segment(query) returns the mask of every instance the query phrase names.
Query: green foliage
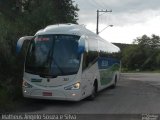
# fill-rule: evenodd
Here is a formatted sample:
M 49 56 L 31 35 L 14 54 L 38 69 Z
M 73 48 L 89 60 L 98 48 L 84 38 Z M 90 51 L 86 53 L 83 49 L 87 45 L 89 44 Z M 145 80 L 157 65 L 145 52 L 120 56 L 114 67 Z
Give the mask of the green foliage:
M 159 67 L 160 65 L 160 50 L 158 54 L 156 57 L 156 63 Z
M 27 28 L 25 28 L 27 33 L 32 34 L 36 32 L 36 31 L 45 27 L 48 25 L 52 24 L 67 23 L 77 23 L 78 15 L 77 15 L 76 11 L 78 11 L 78 10 L 77 6 L 73 6 L 73 2 L 70 0 L 34 0 L 30 0 L 28 4 L 30 5 L 25 9 L 24 13 L 20 16 L 20 20 L 18 21 L 22 22 L 22 21 L 26 24 Z
M 129 70 L 137 70 L 135 69 L 144 70 L 153 70 L 160 69 L 160 54 L 159 56 L 160 50 L 160 37 L 155 35 L 153 35 L 150 37 L 146 36 L 148 35 L 143 35 L 142 37 L 138 38 L 133 42 L 134 44 L 130 46 L 123 50 L 122 55 L 122 61 L 123 67 L 128 69 Z
M 23 71 L 24 57 L 25 48 L 21 55 L 16 55 L 15 48 L 16 50 L 16 43 L 19 38 L 23 36 L 30 35 L 34 35 L 36 31 L 45 27 L 48 25 L 52 24 L 63 23 L 77 23 L 78 16 L 77 13 L 78 9 L 76 4 L 74 7 L 72 0 L 0 0 L 0 69 L 0 112 L 2 107 L 4 110 L 4 108 L 10 106 L 10 104 L 13 104 L 16 100 L 21 98 L 21 87 Z

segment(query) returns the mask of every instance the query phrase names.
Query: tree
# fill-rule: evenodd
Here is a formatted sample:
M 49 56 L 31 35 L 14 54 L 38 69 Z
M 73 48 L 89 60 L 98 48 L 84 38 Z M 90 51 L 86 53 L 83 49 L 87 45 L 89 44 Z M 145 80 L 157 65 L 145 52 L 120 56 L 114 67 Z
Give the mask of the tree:
M 160 47 L 160 37 L 156 35 L 153 34 L 151 37 L 151 38 L 146 35 L 143 35 L 143 36 L 136 39 L 135 39 L 133 43 L 136 44 L 137 44 L 141 47 L 145 47 L 153 49 L 158 49 L 156 48 Z
M 150 37 L 146 36 L 148 35 L 143 35 L 143 36 L 138 38 L 133 41 L 134 45 L 130 46 L 123 51 L 123 57 L 122 62 L 124 65 L 126 67 L 132 70 L 136 69 L 147 70 L 153 70 L 159 68 L 156 66 L 159 66 L 159 57 L 158 55 L 160 51 L 160 37 L 155 35 L 153 35 Z
M 52 20 L 52 24 L 59 23 L 66 23 L 70 22 L 73 23 L 77 23 L 78 17 L 77 11 L 79 10 L 77 5 L 73 5 L 74 2 L 71 0 L 0 0 L 0 13 L 4 14 L 6 17 L 12 20 L 18 19 L 16 18 L 22 16 L 27 16 L 28 18 L 28 14 L 30 16 L 39 16 L 39 18 L 44 19 L 49 19 L 48 21 Z
M 157 69 L 159 69 L 160 67 L 160 49 L 159 52 L 157 56 L 156 55 L 156 59 Z
M 23 67 L 24 57 L 23 55 L 19 56 L 17 56 L 15 52 L 17 39 L 18 40 L 21 36 L 30 35 L 34 35 L 36 31 L 45 27 L 48 25 L 52 24 L 63 23 L 77 23 L 78 18 L 78 14 L 77 13 L 78 9 L 77 5 L 73 5 L 73 1 L 71 0 L 0 0 L 0 57 L 1 55 L 0 62 L 0 75 L 0 108 L 4 108 L 1 106 L 5 106 L 5 101 L 7 101 L 6 104 L 10 101 L 12 101 L 16 99 L 16 98 L 20 98 L 21 92 L 21 88 L 20 90 L 22 77 Z M 17 59 L 20 58 L 22 59 Z

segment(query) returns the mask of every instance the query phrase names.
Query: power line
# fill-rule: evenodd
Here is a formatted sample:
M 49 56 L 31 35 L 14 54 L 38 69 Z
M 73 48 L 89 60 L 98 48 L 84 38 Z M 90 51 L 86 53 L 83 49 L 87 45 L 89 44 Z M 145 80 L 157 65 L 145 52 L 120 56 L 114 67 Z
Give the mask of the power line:
M 112 10 L 108 11 L 107 9 L 105 10 L 97 10 L 97 23 L 96 34 L 99 34 L 99 18 L 100 14 L 99 13 L 103 13 L 112 12 Z M 101 15 L 102 15 L 103 14 L 101 14 Z

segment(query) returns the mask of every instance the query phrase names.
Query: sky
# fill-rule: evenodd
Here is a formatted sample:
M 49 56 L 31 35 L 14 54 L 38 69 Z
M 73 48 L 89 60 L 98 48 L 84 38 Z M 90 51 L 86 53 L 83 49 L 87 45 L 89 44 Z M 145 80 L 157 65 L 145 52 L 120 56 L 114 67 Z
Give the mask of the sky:
M 76 5 L 77 4 L 79 9 L 80 9 L 78 13 L 79 17 L 78 23 L 86 26 L 86 28 L 96 33 L 96 11 L 99 10 L 112 10 L 112 12 L 108 12 L 102 15 L 100 15 L 99 20 L 99 31 L 103 30 L 99 35 L 103 38 L 110 42 L 119 43 L 125 43 L 130 44 L 138 37 L 140 37 L 145 34 L 150 37 L 152 34 L 159 35 L 160 37 L 160 0 L 74 0 Z M 113 25 L 113 27 L 108 27 L 109 25 Z M 107 28 L 104 30 L 102 29 Z

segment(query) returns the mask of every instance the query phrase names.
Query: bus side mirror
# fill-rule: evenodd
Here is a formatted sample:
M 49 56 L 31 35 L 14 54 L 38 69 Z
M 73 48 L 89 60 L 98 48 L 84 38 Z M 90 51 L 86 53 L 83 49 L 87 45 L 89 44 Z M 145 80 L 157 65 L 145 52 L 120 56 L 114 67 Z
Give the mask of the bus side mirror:
M 84 50 L 84 46 L 79 46 L 78 49 L 78 53 L 79 55 L 83 53 L 84 53 L 85 49 Z
M 30 40 L 35 36 L 23 36 L 25 37 L 21 37 L 17 42 L 16 49 L 16 53 L 19 54 L 19 52 L 20 52 L 22 47 L 25 40 Z
M 78 53 L 79 55 L 83 53 L 84 53 L 85 49 L 85 41 L 84 37 L 82 37 L 79 39 L 78 48 Z

